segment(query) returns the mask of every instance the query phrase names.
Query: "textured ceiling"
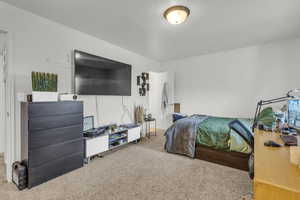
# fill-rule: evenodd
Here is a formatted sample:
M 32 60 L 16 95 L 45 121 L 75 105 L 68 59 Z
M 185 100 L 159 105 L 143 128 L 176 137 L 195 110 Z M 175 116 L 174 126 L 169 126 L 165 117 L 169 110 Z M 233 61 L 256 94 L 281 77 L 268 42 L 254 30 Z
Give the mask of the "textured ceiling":
M 251 45 L 270 41 L 283 39 L 300 36 L 300 0 L 50 0 L 46 1 L 36 0 L 3 0 L 6 2 L 15 6 L 32 12 L 36 14 L 97 37 L 119 46 L 153 59 L 160 61 L 164 61 L 192 56 Z M 162 15 L 164 10 L 169 7 L 177 4 L 182 4 L 188 6 L 191 11 L 191 15 L 185 23 L 178 25 L 171 25 L 166 22 Z

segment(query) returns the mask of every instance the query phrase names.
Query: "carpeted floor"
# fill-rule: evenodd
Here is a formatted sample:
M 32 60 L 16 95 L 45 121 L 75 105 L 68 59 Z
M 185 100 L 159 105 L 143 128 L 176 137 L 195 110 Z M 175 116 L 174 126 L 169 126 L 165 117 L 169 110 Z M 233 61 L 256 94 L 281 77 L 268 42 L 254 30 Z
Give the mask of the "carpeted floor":
M 167 153 L 163 151 L 164 139 L 161 134 L 150 139 L 145 139 L 138 144 L 131 144 L 117 151 L 100 158 L 94 159 L 89 165 L 31 189 L 19 192 L 14 185 L 6 183 L 0 175 L 0 199 L 3 200 L 68 200 L 72 199 L 81 200 L 188 200 L 216 200 L 220 199 L 225 200 L 237 200 L 250 199 L 250 195 L 252 188 L 252 184 L 246 172 L 241 171 L 207 162 Z M 0 162 L 0 173 L 3 172 L 3 167 Z

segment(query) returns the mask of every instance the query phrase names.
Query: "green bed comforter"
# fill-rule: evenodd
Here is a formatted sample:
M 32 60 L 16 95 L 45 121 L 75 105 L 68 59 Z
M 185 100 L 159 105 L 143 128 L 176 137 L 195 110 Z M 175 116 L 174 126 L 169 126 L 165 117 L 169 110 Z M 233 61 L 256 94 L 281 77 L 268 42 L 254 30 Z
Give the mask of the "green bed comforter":
M 251 153 L 251 148 L 235 131 L 230 129 L 228 125 L 231 121 L 235 120 L 238 118 L 231 118 L 213 117 L 209 117 L 204 120 L 199 124 L 197 129 L 196 144 L 199 144 L 216 149 L 219 149 L 225 151 L 233 151 L 245 153 Z M 247 127 L 250 129 L 252 123 L 250 119 L 240 119 L 239 120 Z

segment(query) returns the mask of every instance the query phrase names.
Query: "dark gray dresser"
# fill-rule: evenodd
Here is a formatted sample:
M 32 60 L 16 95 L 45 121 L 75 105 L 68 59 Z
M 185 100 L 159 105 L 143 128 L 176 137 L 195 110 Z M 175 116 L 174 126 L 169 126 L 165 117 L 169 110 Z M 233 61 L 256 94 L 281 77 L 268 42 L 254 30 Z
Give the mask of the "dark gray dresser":
M 35 186 L 68 172 L 83 166 L 84 153 L 83 130 L 83 103 L 79 101 L 65 101 L 61 102 L 51 102 L 21 103 L 21 154 L 22 160 L 28 168 L 28 188 Z

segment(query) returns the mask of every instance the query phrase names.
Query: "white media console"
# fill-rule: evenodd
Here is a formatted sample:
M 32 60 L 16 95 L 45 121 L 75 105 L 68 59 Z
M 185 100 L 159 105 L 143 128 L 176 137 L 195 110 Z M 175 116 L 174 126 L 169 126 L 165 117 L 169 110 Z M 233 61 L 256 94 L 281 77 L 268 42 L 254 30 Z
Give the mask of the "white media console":
M 141 128 L 139 125 L 138 127 L 130 128 L 119 129 L 116 131 L 112 133 L 106 133 L 102 135 L 90 138 L 91 137 L 86 137 L 85 140 L 85 158 L 88 163 L 91 157 L 105 152 L 119 147 L 135 141 L 139 140 L 141 136 Z

